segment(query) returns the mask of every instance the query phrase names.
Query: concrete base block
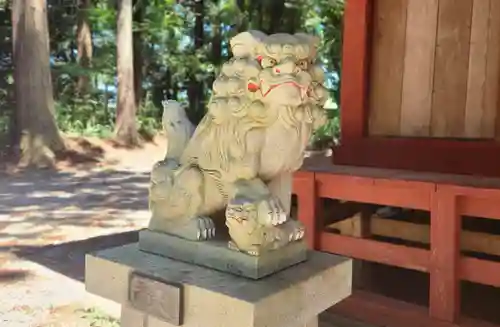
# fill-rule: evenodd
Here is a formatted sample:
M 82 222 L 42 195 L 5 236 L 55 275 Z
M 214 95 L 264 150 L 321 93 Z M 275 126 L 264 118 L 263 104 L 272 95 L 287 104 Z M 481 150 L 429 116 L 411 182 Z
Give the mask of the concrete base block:
M 147 315 L 128 306 L 122 306 L 120 327 L 172 327 L 172 325 L 161 321 L 153 317 L 148 317 Z M 341 327 L 334 325 L 321 325 L 317 316 L 310 321 L 304 325 L 296 326 L 297 327 Z
M 307 244 L 303 241 L 299 241 L 291 243 L 285 247 L 274 251 L 269 252 L 257 257 L 229 249 L 227 244 L 227 240 L 218 239 L 201 242 L 191 241 L 167 234 L 148 230 L 142 230 L 139 234 L 139 248 L 144 251 L 182 261 L 218 270 L 253 279 L 259 279 L 307 260 Z
M 172 327 L 176 325 L 140 310 L 131 301 L 130 292 L 131 276 L 138 274 L 173 285 L 182 285 L 182 327 L 302 327 L 317 326 L 317 315 L 350 295 L 352 279 L 352 263 L 350 259 L 320 252 L 310 252 L 306 261 L 260 280 L 253 280 L 143 252 L 135 243 L 86 255 L 86 288 L 90 292 L 122 304 L 122 327 Z M 168 306 L 169 299 L 165 298 L 163 306 Z

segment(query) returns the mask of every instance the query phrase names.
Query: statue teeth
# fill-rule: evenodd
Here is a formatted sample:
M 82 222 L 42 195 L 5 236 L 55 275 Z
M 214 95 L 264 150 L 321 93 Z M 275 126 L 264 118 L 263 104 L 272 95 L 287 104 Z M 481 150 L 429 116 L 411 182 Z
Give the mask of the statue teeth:
M 271 87 L 270 85 L 263 80 L 261 80 L 261 91 L 264 96 L 268 93 Z
M 302 87 L 301 89 L 300 87 L 300 91 L 301 99 L 304 100 L 307 93 L 307 89 Z

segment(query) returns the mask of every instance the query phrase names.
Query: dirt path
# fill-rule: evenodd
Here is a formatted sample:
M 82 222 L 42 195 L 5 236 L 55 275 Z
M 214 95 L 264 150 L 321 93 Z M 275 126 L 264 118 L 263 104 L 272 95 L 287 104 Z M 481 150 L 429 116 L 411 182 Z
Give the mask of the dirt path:
M 135 231 L 145 226 L 148 218 L 147 199 L 148 172 L 153 164 L 163 156 L 164 150 L 162 142 L 145 145 L 143 149 L 131 150 L 115 149 L 111 145 L 95 140 L 84 140 L 83 145 L 99 150 L 99 161 L 78 165 L 61 164 L 58 171 L 33 171 L 0 175 L 0 326 L 27 327 L 49 326 L 74 327 L 100 326 L 105 327 L 116 326 L 116 321 L 101 312 L 117 317 L 120 309 L 112 303 L 89 295 L 85 292 L 83 281 L 85 252 L 132 242 L 138 237 Z

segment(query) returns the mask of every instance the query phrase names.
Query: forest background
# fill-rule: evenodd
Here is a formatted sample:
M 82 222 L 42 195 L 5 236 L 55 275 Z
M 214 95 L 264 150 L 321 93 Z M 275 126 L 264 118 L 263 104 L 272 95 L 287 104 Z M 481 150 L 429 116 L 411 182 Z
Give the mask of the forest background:
M 239 32 L 253 28 L 268 33 L 284 32 L 288 33 L 305 32 L 317 35 L 321 40 L 319 57 L 327 74 L 327 84 L 331 97 L 327 104 L 330 121 L 314 134 L 311 144 L 323 144 L 339 137 L 339 77 L 341 70 L 341 46 L 344 0 L 5 0 L 0 0 L 0 146 L 3 154 L 17 153 L 24 164 L 43 165 L 64 149 L 64 135 L 96 136 L 114 139 L 127 146 L 133 146 L 157 133 L 161 127 L 162 100 L 175 99 L 184 103 L 190 119 L 197 124 L 205 113 L 205 105 L 210 97 L 211 85 L 222 63 L 229 59 L 228 40 Z

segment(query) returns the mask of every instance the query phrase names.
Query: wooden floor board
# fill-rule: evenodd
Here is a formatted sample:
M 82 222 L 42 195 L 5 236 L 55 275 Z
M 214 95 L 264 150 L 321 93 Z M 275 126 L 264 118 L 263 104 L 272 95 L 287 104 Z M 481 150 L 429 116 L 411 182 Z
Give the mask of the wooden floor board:
M 382 326 L 368 325 L 368 324 L 351 319 L 327 312 L 321 314 L 319 320 L 319 327 L 380 327 Z

